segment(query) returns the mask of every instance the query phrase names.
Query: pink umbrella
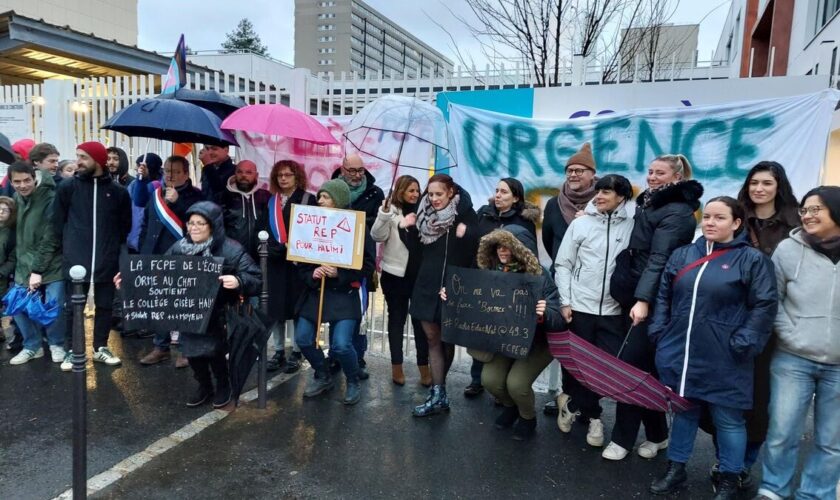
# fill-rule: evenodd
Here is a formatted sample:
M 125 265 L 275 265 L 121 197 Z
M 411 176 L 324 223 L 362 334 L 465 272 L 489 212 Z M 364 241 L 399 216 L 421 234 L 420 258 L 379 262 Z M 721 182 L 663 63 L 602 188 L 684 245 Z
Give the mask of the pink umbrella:
M 339 144 L 326 127 L 312 117 L 307 114 L 280 104 L 258 104 L 244 107 L 233 112 L 221 124 L 221 129 L 261 133 L 262 134 L 278 136 L 306 141 L 316 144 L 329 145 Z

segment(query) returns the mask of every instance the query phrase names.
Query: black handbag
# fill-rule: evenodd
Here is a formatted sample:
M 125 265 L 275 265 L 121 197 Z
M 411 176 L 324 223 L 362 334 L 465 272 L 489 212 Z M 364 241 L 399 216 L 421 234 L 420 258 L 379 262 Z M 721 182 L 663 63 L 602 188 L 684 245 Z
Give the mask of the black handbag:
M 616 263 L 615 268 L 610 280 L 610 296 L 617 301 L 623 309 L 630 309 L 636 303 L 635 294 L 635 290 L 638 284 L 640 276 L 636 276 L 632 268 L 632 250 L 628 248 L 621 251 L 616 257 L 615 261 Z

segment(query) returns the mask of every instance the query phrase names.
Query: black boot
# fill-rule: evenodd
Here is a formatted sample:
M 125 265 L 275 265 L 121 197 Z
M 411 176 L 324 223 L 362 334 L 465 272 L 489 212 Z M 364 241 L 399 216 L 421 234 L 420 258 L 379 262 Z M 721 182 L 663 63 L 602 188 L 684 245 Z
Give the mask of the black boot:
M 187 401 L 186 405 L 189 407 L 197 407 L 202 405 L 211 400 L 213 396 L 213 390 L 212 377 L 210 372 L 209 361 L 205 358 L 190 358 L 190 366 L 192 367 L 194 377 L 198 383 L 198 388 L 194 394 Z
M 528 419 L 519 418 L 513 426 L 513 439 L 519 441 L 524 441 L 530 438 L 535 434 L 536 428 L 536 418 Z
M 359 380 L 368 380 L 370 376 L 366 368 L 366 363 L 364 359 L 359 359 L 358 366 L 358 370 L 357 375 Z
M 291 355 L 288 359 L 284 373 L 288 374 L 292 374 L 297 372 L 300 368 L 302 360 L 302 353 L 293 351 Z
M 312 379 L 307 384 L 304 394 L 304 398 L 312 398 L 332 389 L 334 385 L 330 372 L 327 368 L 322 371 L 316 371 Z
M 227 361 L 223 355 L 214 358 L 211 362 L 211 367 L 215 378 L 216 386 L 215 394 L 213 402 L 213 407 L 218 409 L 224 407 L 230 403 L 232 399 L 232 390 L 230 380 L 230 374 Z
M 720 481 L 716 490 L 716 494 L 712 500 L 734 500 L 738 498 L 739 490 L 739 474 L 722 472 L 720 475 Z
M 556 398 L 553 398 L 545 404 L 543 408 L 543 413 L 548 416 L 557 416 L 559 413 L 559 409 L 556 402 Z
M 283 370 L 287 367 L 287 363 L 284 351 L 277 351 L 271 359 L 267 360 L 266 365 L 266 370 L 269 372 L 274 372 L 279 370 Z
M 360 385 L 358 379 L 350 380 L 348 378 L 346 385 L 345 396 L 343 400 L 343 404 L 348 405 L 354 405 L 359 402 L 360 398 Z
M 668 466 L 664 475 L 652 483 L 650 487 L 650 492 L 659 495 L 665 495 L 677 490 L 687 481 L 687 475 L 685 469 L 685 464 L 677 462 L 668 461 Z
M 446 411 L 450 411 L 449 402 L 445 387 L 444 385 L 433 385 L 430 391 L 430 394 L 425 403 L 414 408 L 412 412 L 413 416 L 418 417 L 424 417 L 437 414 Z
M 519 416 L 518 408 L 515 406 L 510 407 L 504 407 L 502 411 L 496 420 L 494 424 L 497 429 L 505 429 L 511 427 Z

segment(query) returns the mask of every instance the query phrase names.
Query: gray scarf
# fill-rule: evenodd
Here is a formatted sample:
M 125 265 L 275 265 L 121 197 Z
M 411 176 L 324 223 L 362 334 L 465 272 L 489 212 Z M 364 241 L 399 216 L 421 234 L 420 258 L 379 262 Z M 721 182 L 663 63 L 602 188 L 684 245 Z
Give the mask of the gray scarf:
M 457 215 L 457 206 L 460 200 L 460 195 L 456 194 L 450 201 L 448 205 L 440 210 L 435 210 L 429 201 L 428 196 L 424 196 L 420 202 L 417 212 L 417 227 L 420 235 L 420 239 L 423 244 L 431 244 L 448 231 L 454 222 Z
M 203 243 L 198 244 L 190 242 L 187 238 L 182 238 L 179 242 L 179 249 L 183 255 L 195 256 L 199 255 L 204 256 L 212 256 L 211 250 L 211 246 L 213 242 L 213 237 L 211 236 L 208 240 Z

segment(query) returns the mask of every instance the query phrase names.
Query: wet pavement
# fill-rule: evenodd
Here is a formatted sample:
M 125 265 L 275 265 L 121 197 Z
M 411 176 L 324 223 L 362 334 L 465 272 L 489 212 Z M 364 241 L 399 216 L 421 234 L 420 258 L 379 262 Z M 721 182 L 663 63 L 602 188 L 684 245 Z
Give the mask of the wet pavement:
M 362 402 L 353 408 L 342 405 L 343 383 L 321 398 L 303 401 L 302 394 L 309 369 L 271 390 L 267 410 L 258 410 L 255 403 L 246 403 L 229 416 L 97 493 L 92 498 L 364 498 L 651 498 L 646 487 L 666 467 L 664 454 L 650 461 L 632 455 L 620 463 L 607 462 L 600 457 L 601 450 L 586 445 L 584 425 L 576 425 L 571 434 L 560 433 L 553 418 L 539 414 L 537 436 L 529 442 L 512 441 L 509 431 L 498 431 L 492 425 L 498 411 L 486 395 L 471 401 L 460 395 L 470 378 L 462 373 L 450 374 L 451 413 L 421 420 L 411 417 L 410 408 L 424 400 L 427 391 L 418 384 L 418 373 L 407 363 L 407 382 L 403 388 L 391 383 L 388 359 L 372 354 L 367 357 L 372 378 L 363 383 Z M 88 475 L 92 477 L 210 411 L 209 407 L 193 410 L 182 405 L 193 386 L 190 369 L 176 370 L 171 363 L 142 368 L 135 360 L 151 347 L 151 339 L 125 339 L 112 335 L 113 350 L 125 361 L 119 369 L 90 364 L 88 375 L 89 430 Z M 45 357 L 18 367 L 8 365 L 9 353 L 0 352 L 0 382 L 4 391 L 0 404 L 4 431 L 0 432 L 0 499 L 52 498 L 69 488 L 71 479 L 71 374 L 62 372 Z M 714 457 L 710 439 L 700 431 L 689 471 L 689 487 L 669 498 L 704 499 L 712 496 L 707 474 Z M 605 402 L 604 422 L 608 433 L 612 423 L 613 404 Z M 549 395 L 537 395 L 540 408 Z

